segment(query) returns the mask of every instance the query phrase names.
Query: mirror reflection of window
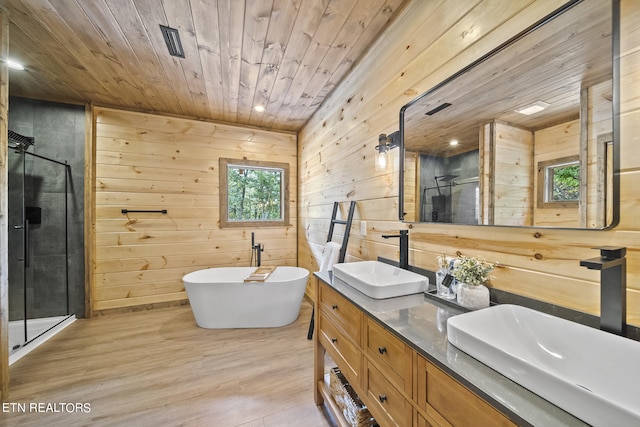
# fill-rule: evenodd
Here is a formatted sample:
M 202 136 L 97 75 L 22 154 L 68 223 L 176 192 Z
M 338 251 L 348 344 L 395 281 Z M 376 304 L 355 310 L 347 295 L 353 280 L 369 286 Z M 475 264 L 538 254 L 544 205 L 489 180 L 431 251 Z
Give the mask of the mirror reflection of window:
M 567 164 L 548 166 L 546 172 L 547 202 L 578 202 L 580 198 L 580 166 L 577 161 Z

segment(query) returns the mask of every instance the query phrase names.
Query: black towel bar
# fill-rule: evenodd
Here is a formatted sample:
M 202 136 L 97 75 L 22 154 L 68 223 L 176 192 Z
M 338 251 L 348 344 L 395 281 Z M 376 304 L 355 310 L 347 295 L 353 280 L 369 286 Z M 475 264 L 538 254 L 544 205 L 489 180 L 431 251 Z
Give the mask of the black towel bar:
M 121 210 L 122 214 L 133 213 L 156 213 L 167 214 L 167 210 L 166 209 L 158 210 L 131 210 L 123 209 Z

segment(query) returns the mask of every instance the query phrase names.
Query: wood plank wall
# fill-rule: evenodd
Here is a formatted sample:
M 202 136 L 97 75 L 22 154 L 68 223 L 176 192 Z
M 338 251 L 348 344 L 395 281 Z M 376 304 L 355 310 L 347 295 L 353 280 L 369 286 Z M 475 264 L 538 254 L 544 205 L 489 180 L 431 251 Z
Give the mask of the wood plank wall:
M 493 172 L 493 185 L 491 189 L 493 213 L 493 224 L 518 226 L 519 225 L 532 225 L 533 219 L 533 211 L 531 207 L 533 203 L 533 136 L 530 131 L 512 126 L 506 123 L 494 121 L 492 128 L 493 132 L 493 167 L 484 169 Z
M 604 231 L 458 226 L 439 224 L 407 225 L 397 221 L 397 164 L 383 173 L 375 170 L 374 157 L 378 133 L 388 134 L 398 129 L 398 111 L 403 105 L 561 5 L 563 0 L 539 0 L 506 2 L 441 0 L 429 2 L 414 1 L 358 64 L 351 75 L 339 86 L 299 134 L 299 171 L 300 175 L 299 212 L 299 265 L 313 271 L 317 269 L 333 202 L 356 200 L 358 205 L 346 260 L 375 259 L 379 256 L 397 258 L 397 241 L 381 239 L 381 234 L 410 227 L 410 264 L 432 269 L 436 269 L 436 256 L 444 251 L 451 254 L 479 255 L 505 265 L 495 271 L 491 286 L 593 314 L 599 314 L 599 273 L 579 267 L 579 260 L 599 255 L 592 247 L 604 245 L 620 245 L 628 248 L 628 322 L 640 325 L 640 153 L 640 81 L 637 77 L 640 66 L 640 4 L 634 0 L 622 0 L 621 89 L 621 221 L 615 229 Z M 360 233 L 362 220 L 366 222 L 366 236 Z
M 9 377 L 8 360 L 9 351 L 8 330 L 9 315 L 8 298 L 8 200 L 7 191 L 1 191 L 0 196 L 0 401 L 4 401 L 8 394 Z M 9 90 L 8 81 L 9 76 L 7 63 L 0 60 L 0 189 L 8 189 L 8 94 Z M 9 32 L 8 15 L 0 8 L 0 58 L 6 58 L 9 53 Z
M 251 231 L 255 232 L 256 243 L 264 244 L 263 265 L 297 265 L 297 213 L 297 158 L 296 135 L 200 121 L 99 108 L 95 108 L 95 254 L 92 271 L 91 296 L 93 312 L 133 306 L 161 304 L 187 299 L 182 280 L 183 275 L 191 271 L 218 266 L 249 266 L 251 259 Z M 290 225 L 277 227 L 219 229 L 219 161 L 220 157 L 284 162 L 290 164 Z M 145 210 L 166 209 L 169 213 L 120 213 L 123 208 Z
M 573 156 L 577 156 L 580 151 L 580 120 L 574 120 L 569 122 L 536 131 L 534 135 L 535 144 L 534 167 L 537 168 L 539 162 L 541 162 Z M 535 179 L 535 186 L 534 221 L 534 225 L 543 226 L 572 227 L 579 227 L 580 221 L 578 207 L 558 208 L 547 207 L 541 208 L 538 207 L 538 201 L 539 187 L 545 184 L 539 182 L 538 177 L 536 172 Z

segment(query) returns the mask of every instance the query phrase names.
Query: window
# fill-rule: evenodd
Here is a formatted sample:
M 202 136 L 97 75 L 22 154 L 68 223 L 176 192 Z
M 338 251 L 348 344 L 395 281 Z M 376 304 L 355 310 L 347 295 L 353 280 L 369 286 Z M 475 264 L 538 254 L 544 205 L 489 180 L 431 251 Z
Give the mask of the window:
M 569 157 L 542 162 L 538 163 L 538 207 L 577 207 L 580 199 L 580 165 L 578 155 Z
M 288 184 L 289 176 L 289 164 L 283 163 L 220 158 L 220 227 L 275 226 L 289 225 L 289 188 Z

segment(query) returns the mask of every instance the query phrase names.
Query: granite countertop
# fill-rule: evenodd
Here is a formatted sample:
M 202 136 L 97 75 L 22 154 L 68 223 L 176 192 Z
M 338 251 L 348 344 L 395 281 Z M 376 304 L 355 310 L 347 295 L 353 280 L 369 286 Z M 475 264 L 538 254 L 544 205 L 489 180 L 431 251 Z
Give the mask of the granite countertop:
M 519 425 L 546 426 L 588 426 L 584 422 L 493 370 L 450 344 L 447 338 L 447 319 L 452 316 L 464 313 L 462 309 L 437 301 L 422 294 L 417 294 L 380 300 L 373 299 L 361 293 L 330 273 L 316 272 L 315 276 L 329 285 L 371 317 L 393 333 L 413 349 L 499 409 Z

